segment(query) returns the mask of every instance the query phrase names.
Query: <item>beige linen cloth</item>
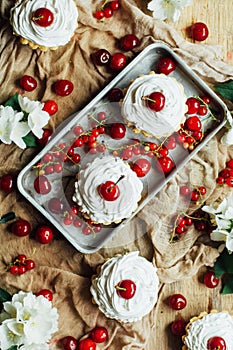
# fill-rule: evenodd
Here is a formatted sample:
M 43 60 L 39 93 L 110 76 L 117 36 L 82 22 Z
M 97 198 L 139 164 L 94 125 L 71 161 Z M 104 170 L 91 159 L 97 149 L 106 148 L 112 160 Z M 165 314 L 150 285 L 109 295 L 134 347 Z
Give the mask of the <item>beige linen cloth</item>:
M 78 339 L 98 324 L 108 327 L 110 339 L 103 347 L 110 350 L 145 349 L 148 340 L 152 334 L 155 340 L 156 308 L 140 322 L 124 325 L 106 318 L 91 301 L 89 289 L 92 275 L 96 270 L 97 265 L 117 253 L 123 253 L 124 249 L 139 250 L 140 254 L 157 264 L 161 284 L 170 282 L 194 275 L 202 265 L 212 265 L 219 254 L 217 249 L 211 246 L 208 236 L 191 228 L 177 243 L 169 244 L 172 227 L 170 223 L 172 215 L 176 214 L 183 205 L 179 195 L 179 185 L 186 180 L 193 184 L 207 186 L 207 203 L 225 196 L 229 188 L 216 186 L 215 180 L 219 171 L 224 167 L 227 159 L 233 157 L 233 148 L 224 146 L 219 143 L 220 135 L 216 135 L 199 153 L 180 174 L 175 177 L 139 214 L 115 239 L 111 246 L 111 242 L 97 253 L 85 256 L 77 251 L 56 230 L 53 242 L 48 245 L 42 245 L 36 242 L 33 236 L 21 238 L 16 237 L 10 232 L 8 224 L 1 224 L 0 237 L 0 271 L 1 275 L 0 286 L 12 293 L 22 290 L 36 292 L 43 288 L 50 288 L 54 294 L 54 304 L 58 309 L 60 317 L 59 322 L 59 331 L 53 337 L 57 339 L 70 334 Z M 43 101 L 54 99 L 58 102 L 59 110 L 57 114 L 51 117 L 50 126 L 54 129 L 72 113 L 78 110 L 86 104 L 112 79 L 113 75 L 104 68 L 95 69 L 89 55 L 100 48 L 106 48 L 112 53 L 119 51 L 118 39 L 129 33 L 135 33 L 141 40 L 141 46 L 135 50 L 135 54 L 151 43 L 157 41 L 165 42 L 175 50 L 199 76 L 208 83 L 223 82 L 233 77 L 233 68 L 222 62 L 220 48 L 187 42 L 167 24 L 153 19 L 142 12 L 133 0 L 121 0 L 121 10 L 115 13 L 113 17 L 101 23 L 95 20 L 92 14 L 99 5 L 100 1 L 76 1 L 79 12 L 79 25 L 73 38 L 69 44 L 53 52 L 32 51 L 28 46 L 21 45 L 18 38 L 13 35 L 9 20 L 9 10 L 15 1 L 1 0 L 0 41 L 0 83 L 1 89 L 0 100 L 1 104 L 16 92 L 25 93 L 19 89 L 18 80 L 24 74 L 32 75 L 38 80 L 38 88 L 33 92 L 26 94 L 29 98 Z M 43 216 L 16 191 L 8 195 L 0 192 L 0 215 L 5 214 L 10 211 L 14 211 L 17 217 L 28 220 L 34 229 L 39 224 L 47 223 Z M 0 144 L 0 175 L 7 173 L 17 174 L 40 149 L 27 149 L 23 151 L 13 145 Z M 36 265 L 35 269 L 20 276 L 14 276 L 6 272 L 6 267 L 20 252 L 29 256 L 33 255 Z M 58 78 L 73 80 L 75 87 L 73 93 L 67 97 L 56 97 L 51 89 L 52 83 Z M 60 348 L 58 344 L 52 344 L 51 348 Z M 189 208 L 189 212 L 196 210 L 194 206 Z M 125 242 L 122 243 L 122 237 L 126 237 Z M 133 57 L 133 52 L 126 55 Z

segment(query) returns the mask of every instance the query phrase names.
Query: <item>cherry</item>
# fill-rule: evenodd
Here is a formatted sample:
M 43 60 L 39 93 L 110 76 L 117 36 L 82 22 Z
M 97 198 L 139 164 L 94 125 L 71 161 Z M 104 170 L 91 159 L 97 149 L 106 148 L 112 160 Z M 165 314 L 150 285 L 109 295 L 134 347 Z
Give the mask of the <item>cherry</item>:
M 26 270 L 31 270 L 35 268 L 35 264 L 34 260 L 30 259 L 26 259 L 25 264 Z
M 41 295 L 47 299 L 47 300 L 51 302 L 53 299 L 53 293 L 48 289 L 43 289 L 36 293 L 36 296 L 40 296 Z
M 121 70 L 125 67 L 127 63 L 127 59 L 125 55 L 121 53 L 117 52 L 118 53 L 113 54 L 110 59 L 109 64 L 109 66 L 112 70 L 117 71 Z
M 128 300 L 129 299 L 133 298 L 136 292 L 136 285 L 132 280 L 126 279 L 127 280 L 123 280 L 116 285 L 115 287 L 117 291 L 117 294 L 121 297 Z
M 191 27 L 191 36 L 194 40 L 199 41 L 203 41 L 207 38 L 209 33 L 208 28 L 205 23 L 199 22 L 195 22 Z
M 112 89 L 108 92 L 107 97 L 110 102 L 119 102 L 123 97 L 123 93 L 121 89 L 119 88 L 114 88 Z
M 164 107 L 165 103 L 165 96 L 160 92 L 154 92 L 147 96 L 143 97 L 142 99 L 146 101 L 146 105 L 152 110 L 156 112 L 157 112 L 161 111 Z
M 98 191 L 100 195 L 104 200 L 109 201 L 114 201 L 120 196 L 120 192 L 119 188 L 116 183 L 115 183 L 112 181 L 106 181 L 106 182 L 99 185 Z M 118 179 L 117 183 L 119 181 Z
M 216 277 L 214 271 L 207 271 L 204 275 L 203 281 L 206 287 L 211 288 L 216 288 L 218 286 L 219 282 L 219 278 Z
M 207 350 L 225 350 L 227 349 L 225 340 L 222 338 L 218 336 L 215 336 L 211 338 L 207 341 Z
M 46 244 L 50 243 L 53 237 L 53 233 L 52 229 L 48 226 L 41 226 L 36 229 L 35 236 L 36 241 L 37 241 L 42 244 Z
M 109 61 L 111 57 L 111 54 L 105 49 L 99 49 L 99 50 L 92 54 L 92 59 L 95 65 L 103 66 L 107 64 Z
M 189 97 L 186 102 L 186 103 L 188 107 L 187 115 L 188 114 L 192 114 L 197 113 L 200 106 L 200 101 L 193 97 Z
M 168 57 L 164 57 L 159 60 L 157 65 L 156 70 L 158 73 L 162 73 L 166 75 L 167 75 L 174 71 L 176 67 L 176 65 L 174 61 L 170 58 Z
M 76 350 L 77 348 L 78 341 L 73 337 L 71 336 L 67 336 L 65 337 L 60 340 L 63 350 Z
M 125 51 L 129 51 L 132 50 L 139 45 L 140 41 L 137 37 L 136 35 L 132 34 L 128 34 L 126 35 L 120 39 L 120 46 L 121 50 Z
M 106 341 L 108 338 L 108 332 L 106 328 L 104 327 L 98 326 L 96 327 L 91 331 L 90 336 L 93 341 L 97 343 L 101 343 Z
M 31 226 L 29 222 L 25 220 L 21 219 L 17 219 L 11 226 L 11 232 L 17 236 L 20 237 L 26 236 L 30 234 L 31 230 Z
M 180 310 L 186 307 L 187 302 L 185 297 L 181 294 L 174 294 L 170 296 L 168 301 L 169 307 L 173 309 L 174 310 Z
M 81 350 L 96 350 L 96 344 L 93 340 L 89 338 L 85 338 L 85 339 L 80 340 L 78 344 L 78 348 L 76 349 Z
M 170 172 L 172 169 L 174 165 L 174 164 L 171 158 L 166 156 L 164 157 L 160 157 L 157 161 L 157 167 L 159 171 L 161 171 L 166 174 Z
M 38 140 L 39 144 L 43 146 L 49 141 L 52 135 L 53 131 L 50 129 L 46 129 L 48 128 L 44 129 L 42 137 L 39 139 Z
M 104 18 L 105 16 L 104 11 L 103 10 L 99 10 L 95 12 L 93 16 L 98 20 L 100 20 Z
M 174 321 L 171 325 L 171 331 L 174 335 L 179 336 L 181 336 L 185 334 L 185 330 L 186 322 L 182 319 Z
M 53 115 L 58 111 L 58 107 L 57 103 L 53 100 L 49 100 L 45 102 L 43 108 L 43 110 L 47 112 L 50 116 Z
M 200 131 L 202 127 L 202 124 L 200 120 L 197 116 L 192 116 L 188 118 L 185 122 L 185 126 L 188 130 L 193 131 Z
M 51 25 L 52 24 L 54 20 L 54 16 L 52 12 L 49 9 L 45 8 L 38 8 L 33 14 L 32 21 L 36 24 L 43 27 L 47 27 Z
M 14 187 L 13 176 L 10 174 L 5 174 L 1 177 L 0 178 L 0 190 L 7 194 L 11 193 L 13 191 Z
M 74 86 L 72 82 L 68 80 L 63 79 L 59 79 L 61 80 L 57 80 L 53 85 L 53 88 L 56 94 L 60 96 L 67 96 L 71 94 L 74 88 Z
M 50 199 L 48 203 L 48 207 L 49 211 L 55 214 L 59 214 L 62 213 L 64 206 L 61 200 L 55 197 L 54 197 Z
M 117 123 L 112 123 L 110 126 L 109 131 L 109 135 L 114 139 L 118 140 L 124 138 L 126 132 L 126 128 L 124 124 L 120 123 L 115 122 Z
M 22 76 L 19 82 L 19 83 L 21 87 L 22 88 L 26 91 L 30 92 L 37 88 L 37 82 L 33 77 L 28 75 L 23 75 L 25 76 Z
M 49 181 L 46 176 L 43 175 L 39 175 L 34 181 L 34 188 L 37 193 L 40 194 L 44 195 L 49 193 L 51 190 L 51 185 Z
M 150 163 L 147 159 L 143 158 L 141 158 L 137 160 L 132 164 L 131 169 L 136 173 L 138 177 L 142 177 L 146 176 L 148 172 L 149 172 L 151 168 L 151 164 Z

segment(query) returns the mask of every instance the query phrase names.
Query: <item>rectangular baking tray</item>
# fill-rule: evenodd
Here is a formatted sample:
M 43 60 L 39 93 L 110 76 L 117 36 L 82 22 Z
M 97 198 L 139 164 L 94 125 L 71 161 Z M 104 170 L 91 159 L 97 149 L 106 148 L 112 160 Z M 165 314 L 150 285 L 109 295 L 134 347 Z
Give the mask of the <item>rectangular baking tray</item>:
M 173 50 L 166 45 L 161 43 L 156 43 L 148 46 L 135 58 L 84 108 L 71 116 L 62 125 L 58 127 L 50 142 L 42 150 L 20 173 L 17 180 L 18 188 L 22 195 L 52 223 L 77 250 L 83 253 L 92 253 L 97 251 L 116 235 L 154 196 L 165 186 L 167 182 L 189 162 L 200 150 L 225 124 L 227 120 L 229 112 L 227 108 L 220 98 L 208 87 Z M 91 116 L 95 115 L 100 111 L 104 111 L 113 118 L 109 122 L 116 121 L 121 122 L 120 108 L 118 103 L 106 103 L 106 95 L 114 87 L 123 88 L 127 87 L 131 81 L 141 74 L 147 74 L 152 70 L 156 70 L 156 64 L 161 57 L 170 57 L 176 62 L 176 70 L 170 74 L 184 86 L 186 96 L 207 95 L 211 98 L 211 110 L 217 119 L 217 122 L 206 123 L 206 127 L 205 136 L 193 151 L 189 152 L 180 146 L 169 152 L 176 166 L 169 175 L 165 176 L 153 170 L 151 174 L 142 179 L 144 187 L 142 199 L 139 203 L 137 210 L 132 214 L 130 218 L 123 220 L 121 223 L 103 227 L 100 232 L 84 235 L 82 230 L 85 225 L 85 221 L 80 229 L 72 225 L 64 225 L 63 221 L 65 213 L 59 214 L 53 214 L 48 209 L 48 202 L 53 196 L 62 199 L 68 209 L 67 213 L 72 204 L 71 200 L 74 188 L 75 175 L 78 171 L 79 167 L 84 165 L 96 156 L 101 156 L 87 153 L 81 154 L 81 161 L 79 165 L 68 165 L 63 167 L 63 171 L 59 174 L 55 173 L 47 176 L 52 184 L 52 191 L 45 195 L 40 195 L 36 193 L 33 186 L 34 180 L 37 175 L 37 165 L 41 160 L 45 154 L 52 152 L 62 143 L 68 144 L 73 136 L 72 130 L 76 125 L 80 125 L 87 129 L 89 128 Z M 128 127 L 126 138 L 122 142 L 118 140 L 108 141 L 112 147 L 118 148 L 132 141 L 132 138 L 146 138 L 135 134 Z M 101 136 L 101 141 L 98 142 L 104 142 L 104 136 Z M 153 141 L 153 139 L 148 138 L 147 141 Z

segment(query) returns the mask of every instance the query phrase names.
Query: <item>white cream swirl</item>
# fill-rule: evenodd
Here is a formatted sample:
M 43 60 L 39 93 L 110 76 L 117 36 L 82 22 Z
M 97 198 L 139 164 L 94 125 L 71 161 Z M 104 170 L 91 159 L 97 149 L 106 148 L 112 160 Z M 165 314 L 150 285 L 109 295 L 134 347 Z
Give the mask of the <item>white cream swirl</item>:
M 98 304 L 99 308 L 106 316 L 122 322 L 136 322 L 151 311 L 157 301 L 158 293 L 159 280 L 156 272 L 157 268 L 153 264 L 143 257 L 139 256 L 139 252 L 135 251 L 127 254 L 114 257 L 108 260 L 102 265 L 100 273 L 92 282 L 91 291 L 94 301 Z M 127 300 L 118 295 L 115 286 L 124 279 L 131 279 L 136 285 L 136 293 L 132 298 Z
M 75 192 L 73 198 L 81 208 L 82 212 L 87 214 L 91 219 L 92 221 L 100 223 L 107 223 L 119 221 L 130 216 L 132 212 L 136 210 L 138 201 L 141 199 L 141 193 L 143 188 L 143 184 L 136 174 L 123 160 L 118 157 L 108 156 L 101 158 L 95 158 L 92 163 L 88 163 L 86 167 L 78 173 L 77 180 L 75 184 Z M 117 185 L 120 191 L 120 195 L 115 201 L 108 201 L 101 197 L 98 191 L 100 184 L 110 181 L 116 182 L 123 174 L 124 177 Z
M 227 350 L 233 350 L 233 319 L 228 313 L 224 312 L 213 312 L 204 316 L 204 317 L 193 322 L 188 330 L 188 335 L 184 337 L 184 342 L 188 349 L 189 350 L 207 350 L 207 343 L 210 338 L 217 336 L 222 337 L 225 341 Z
M 51 48 L 52 47 L 62 46 L 69 42 L 77 26 L 78 16 L 78 10 L 73 0 L 18 0 L 11 10 L 11 24 L 12 24 L 14 33 L 30 41 L 35 44 Z M 47 8 L 53 13 L 54 19 L 50 26 L 44 27 L 37 25 L 32 19 L 33 12 L 40 8 Z
M 169 135 L 178 129 L 180 123 L 183 122 L 185 113 L 187 109 L 186 102 L 186 98 L 183 86 L 173 78 L 162 74 L 157 74 L 153 73 L 136 78 L 128 88 L 122 103 L 122 116 L 127 122 L 133 125 L 138 129 L 156 137 L 161 137 Z M 165 104 L 162 110 L 157 113 L 146 106 L 146 101 L 141 98 L 149 95 L 153 92 L 161 92 L 165 97 Z

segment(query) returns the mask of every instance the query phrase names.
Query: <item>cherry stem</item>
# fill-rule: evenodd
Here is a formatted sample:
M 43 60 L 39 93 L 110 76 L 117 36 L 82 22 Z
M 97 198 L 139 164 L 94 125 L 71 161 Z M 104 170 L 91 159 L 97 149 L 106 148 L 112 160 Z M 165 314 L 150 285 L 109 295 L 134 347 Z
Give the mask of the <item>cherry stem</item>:
M 32 17 L 32 21 L 37 21 L 44 18 L 44 16 L 43 15 L 36 17 Z
M 125 177 L 125 175 L 121 175 L 119 179 L 109 188 L 108 192 L 113 192 L 111 191 L 115 188 L 113 187 L 116 187 L 119 182 Z
M 156 103 L 156 100 L 152 99 L 147 96 L 142 96 L 142 98 L 140 99 L 148 101 L 155 103 Z
M 117 284 L 115 287 L 117 290 L 126 291 L 128 289 L 118 286 Z

